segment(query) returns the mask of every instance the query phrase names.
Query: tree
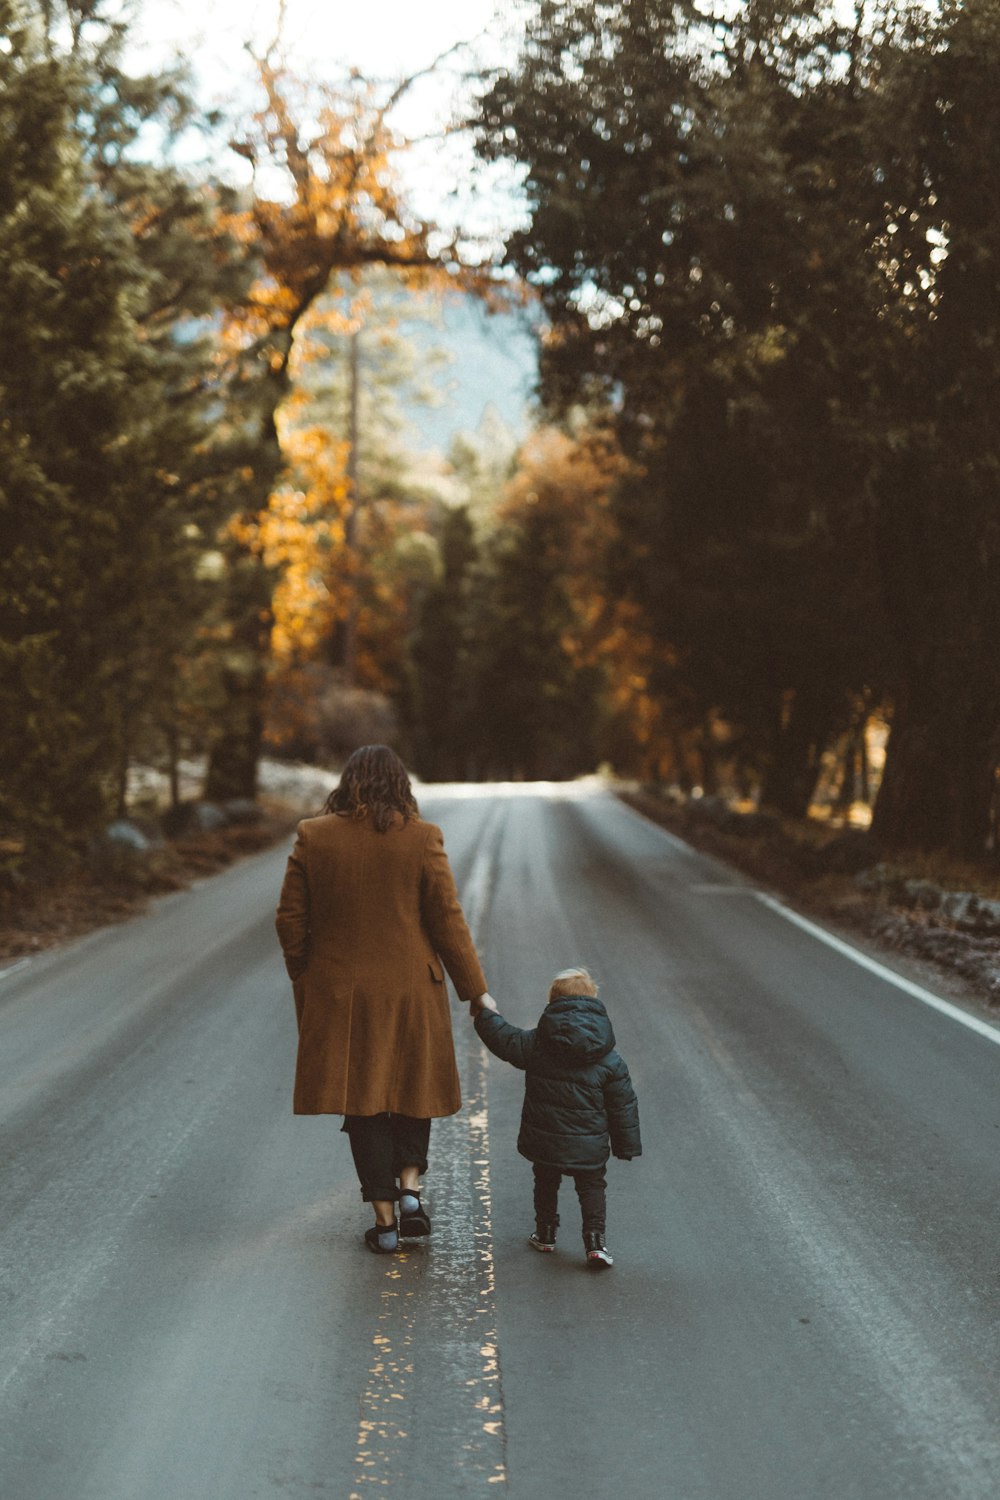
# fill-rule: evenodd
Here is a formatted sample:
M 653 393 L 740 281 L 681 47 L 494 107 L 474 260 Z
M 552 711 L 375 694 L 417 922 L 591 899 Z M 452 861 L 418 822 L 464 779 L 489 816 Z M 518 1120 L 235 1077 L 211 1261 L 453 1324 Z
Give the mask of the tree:
M 387 695 L 402 704 L 407 676 L 406 642 L 420 598 L 436 582 L 439 564 L 437 545 L 426 529 L 430 496 L 407 448 L 409 426 L 404 407 L 432 399 L 426 375 L 442 356 L 422 340 L 419 348 L 399 324 L 433 314 L 432 302 L 404 289 L 391 274 L 377 268 L 331 289 L 303 320 L 289 369 L 293 390 L 278 417 L 285 470 L 251 536 L 273 576 L 267 739 L 269 746 L 322 757 L 334 748 L 323 744 L 328 709 L 340 696 L 346 709 L 359 706 L 366 693 Z M 349 633 L 351 668 L 345 664 Z
M 620 489 L 619 591 L 640 609 L 662 647 L 659 691 L 686 731 L 723 713 L 771 802 L 789 813 L 806 809 L 823 743 L 848 722 L 856 704 L 894 698 L 895 728 L 876 826 L 886 842 L 981 848 L 996 755 L 995 664 L 984 657 L 996 628 L 995 449 L 987 407 L 996 376 L 996 103 L 987 81 L 996 58 L 996 10 L 988 4 L 866 7 L 846 26 L 824 5 L 761 2 L 710 11 L 652 0 L 629 0 L 616 7 L 579 0 L 538 6 L 518 68 L 496 82 L 482 101 L 481 150 L 523 164 L 532 222 L 508 243 L 508 260 L 537 285 L 549 322 L 542 384 L 555 411 L 581 399 L 604 402 L 637 469 Z
M 407 714 L 415 768 L 424 779 L 435 781 L 465 779 L 475 731 L 465 710 L 467 698 L 465 675 L 469 648 L 470 596 L 479 549 L 467 505 L 443 507 L 439 535 L 441 576 L 422 599 L 409 645 L 410 673 Z
M 7 355 L 0 383 L 0 452 L 2 456 L 0 579 L 5 747 L 1 801 L 6 857 L 13 866 L 39 864 L 89 832 L 104 813 L 106 762 L 101 750 L 110 732 L 110 686 L 100 666 L 106 628 L 102 610 L 109 559 L 108 537 L 119 530 L 123 472 L 114 450 L 121 401 L 128 402 L 128 376 L 139 355 L 127 316 L 127 242 L 102 205 L 84 192 L 80 148 L 72 129 L 75 83 L 66 65 L 46 55 L 39 26 L 25 8 L 6 0 L 0 13 L 10 49 L 0 52 L 0 131 L 6 144 L 0 163 L 0 326 Z
M 123 30 L 95 5 L 65 9 L 7 5 L 4 28 L 10 45 L 0 58 L 5 156 L 0 172 L 0 323 L 8 353 L 0 393 L 0 444 L 6 449 L 2 500 L 5 684 L 10 757 L 4 776 L 4 818 L 14 861 L 33 868 L 56 863 L 62 851 L 81 848 L 110 809 L 122 805 L 129 758 L 137 745 L 155 735 L 173 743 L 185 664 L 211 588 L 199 564 L 221 519 L 230 509 L 236 455 L 217 439 L 226 396 L 216 361 L 213 321 L 220 295 L 234 295 L 244 272 L 219 191 L 143 160 L 138 146 L 147 127 L 184 109 L 177 79 L 132 78 L 119 67 Z
M 471 593 L 467 630 L 466 698 L 472 764 L 480 775 L 563 778 L 594 770 L 621 724 L 642 710 L 641 645 L 622 628 L 628 613 L 605 595 L 605 560 L 615 532 L 608 501 L 624 463 L 608 434 L 579 425 L 575 433 L 546 427 L 535 432 L 522 446 L 499 505 Z
M 615 409 L 618 434 L 637 467 L 622 491 L 619 589 L 640 607 L 666 648 L 670 666 L 659 686 L 703 722 L 719 711 L 736 722 L 770 800 L 789 811 L 805 810 L 825 736 L 873 666 L 862 640 L 851 550 L 862 528 L 857 458 L 840 412 L 842 385 L 856 373 L 858 324 L 870 301 L 862 228 L 844 234 L 843 198 L 856 170 L 859 121 L 850 85 L 833 61 L 846 44 L 843 32 L 810 6 L 751 5 L 711 17 L 684 6 L 633 1 L 615 9 L 583 3 L 541 6 L 517 75 L 498 82 L 483 102 L 482 149 L 515 155 L 527 166 L 533 222 L 507 246 L 514 265 L 537 283 L 551 326 L 542 374 L 553 405 L 602 396 Z
M 437 247 L 432 228 L 407 210 L 391 166 L 391 155 L 402 147 L 388 122 L 389 113 L 411 80 L 384 96 L 354 72 L 342 86 L 309 87 L 295 78 L 281 60 L 277 43 L 256 61 L 263 104 L 233 146 L 268 186 L 254 188 L 245 230 L 263 265 L 249 298 L 231 307 L 230 335 L 255 383 L 261 449 L 247 486 L 245 507 L 232 534 L 229 559 L 234 591 L 230 613 L 234 641 L 239 648 L 226 684 L 226 706 L 212 750 L 205 790 L 208 796 L 253 795 L 262 734 L 273 582 L 259 552 L 244 545 L 278 481 L 283 467 L 278 414 L 292 389 L 290 368 L 297 334 L 336 276 L 358 274 L 369 266 L 384 265 L 419 284 L 436 272 L 457 284 L 462 276 L 452 246 Z
M 997 496 L 1000 455 L 994 396 L 1000 372 L 1000 108 L 994 83 L 1000 60 L 1000 19 L 995 6 L 973 1 L 943 5 L 937 17 L 927 18 L 894 57 L 876 122 L 884 196 L 882 229 L 883 265 L 891 293 L 898 356 L 878 373 L 886 440 L 873 452 L 869 494 L 892 647 L 893 718 L 886 767 L 875 815 L 874 832 L 885 845 L 949 849 L 968 856 L 981 853 L 989 832 L 1000 750 L 1000 503 Z

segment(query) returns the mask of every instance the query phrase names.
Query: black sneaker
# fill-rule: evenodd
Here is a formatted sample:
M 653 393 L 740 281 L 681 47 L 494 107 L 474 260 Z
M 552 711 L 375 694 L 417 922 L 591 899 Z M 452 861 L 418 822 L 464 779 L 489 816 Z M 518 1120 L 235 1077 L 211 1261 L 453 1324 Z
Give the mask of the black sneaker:
M 602 1231 L 589 1231 L 584 1234 L 584 1244 L 587 1263 L 589 1268 L 599 1270 L 610 1268 L 613 1264 L 613 1258 L 604 1244 L 604 1236 Z
M 535 1230 L 529 1237 L 528 1242 L 531 1247 L 540 1252 L 545 1253 L 555 1252 L 557 1226 L 553 1224 L 538 1224 Z
M 418 1195 L 404 1190 L 399 1196 L 399 1235 L 404 1238 L 415 1238 L 428 1236 L 431 1231 L 431 1223 Z
M 381 1225 L 377 1223 L 372 1227 L 365 1231 L 364 1239 L 368 1248 L 376 1254 L 388 1254 L 395 1253 L 399 1247 L 399 1235 L 395 1221 L 392 1225 Z

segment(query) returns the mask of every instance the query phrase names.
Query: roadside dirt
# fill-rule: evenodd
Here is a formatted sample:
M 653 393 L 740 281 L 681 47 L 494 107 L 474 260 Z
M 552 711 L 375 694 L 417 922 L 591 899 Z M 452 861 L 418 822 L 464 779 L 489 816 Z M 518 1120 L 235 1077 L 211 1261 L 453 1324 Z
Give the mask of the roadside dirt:
M 195 880 L 215 874 L 238 860 L 288 840 L 298 819 L 318 812 L 336 777 L 330 769 L 263 758 L 259 767 L 260 796 L 252 820 L 229 821 L 223 827 L 188 832 L 132 859 L 127 848 L 117 850 L 46 885 L 0 891 L 0 965 L 56 946 L 106 925 L 122 922 L 144 910 L 154 896 L 185 888 Z M 155 832 L 168 800 L 167 780 L 162 774 L 140 766 L 132 772 L 129 803 L 141 821 Z M 181 764 L 181 787 L 184 800 L 197 801 L 204 778 L 204 761 Z
M 45 886 L 27 886 L 20 891 L 0 893 L 0 962 L 27 957 L 109 924 L 121 922 L 143 911 L 154 896 L 185 888 L 193 881 L 216 873 L 240 859 L 263 850 L 288 837 L 300 812 L 274 804 L 263 809 L 261 819 L 252 825 L 234 825 L 172 841 L 146 855 L 141 861 L 122 858 L 113 869 L 80 868 Z
M 938 910 L 922 909 L 903 897 L 902 886 L 977 893 L 985 903 L 1000 897 L 1000 873 L 995 866 L 935 865 L 924 856 L 895 857 L 891 866 L 882 863 L 876 850 L 861 833 L 833 830 L 821 824 L 793 824 L 752 814 L 742 816 L 712 807 L 675 803 L 648 791 L 625 791 L 618 793 L 627 804 L 703 852 L 736 867 L 803 912 L 838 930 L 858 947 L 917 982 L 971 1008 L 995 1014 L 1000 1006 L 1000 938 L 994 932 L 965 930 Z

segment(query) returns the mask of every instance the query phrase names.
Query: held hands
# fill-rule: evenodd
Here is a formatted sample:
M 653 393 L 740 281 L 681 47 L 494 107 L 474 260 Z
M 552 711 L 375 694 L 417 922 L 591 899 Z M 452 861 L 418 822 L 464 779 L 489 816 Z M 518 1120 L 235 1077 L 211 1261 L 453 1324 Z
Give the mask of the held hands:
M 495 1013 L 499 1010 L 496 1002 L 489 992 L 486 992 L 471 1001 L 470 1008 L 470 1015 L 473 1020 L 483 1011 L 490 1011 Z

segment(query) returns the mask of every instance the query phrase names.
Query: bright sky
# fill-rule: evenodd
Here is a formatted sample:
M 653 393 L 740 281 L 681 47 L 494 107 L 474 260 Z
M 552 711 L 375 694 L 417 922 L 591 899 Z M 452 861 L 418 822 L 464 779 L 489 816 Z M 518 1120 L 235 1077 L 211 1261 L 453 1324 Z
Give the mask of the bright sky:
M 460 43 L 470 44 L 443 61 L 434 76 L 418 80 L 392 118 L 398 130 L 411 137 L 433 136 L 451 121 L 464 84 L 461 75 L 477 67 L 492 66 L 515 56 L 519 0 L 368 0 L 284 0 L 284 50 L 291 67 L 318 80 L 340 78 L 353 66 L 369 77 L 394 83 L 419 71 Z M 132 37 L 138 53 L 160 63 L 178 53 L 194 68 L 201 102 L 235 112 L 251 96 L 252 64 L 244 49 L 247 42 L 262 51 L 276 33 L 280 0 L 134 0 Z M 486 173 L 474 160 L 467 142 L 436 139 L 409 152 L 404 172 L 414 207 L 425 216 L 450 223 L 464 221 L 478 234 L 500 234 L 517 217 L 511 172 Z M 240 162 L 233 156 L 226 171 L 238 176 Z
M 497 0 L 432 0 L 420 6 L 412 0 L 376 0 L 368 8 L 354 0 L 286 0 L 284 31 L 291 57 L 308 63 L 316 73 L 341 71 L 347 64 L 382 75 L 404 74 L 424 65 L 458 41 L 471 39 L 486 29 L 498 35 L 517 7 Z M 244 41 L 260 43 L 274 35 L 279 9 L 278 0 L 136 0 L 137 29 L 161 47 L 178 46 L 207 78 L 216 73 L 224 88 Z

